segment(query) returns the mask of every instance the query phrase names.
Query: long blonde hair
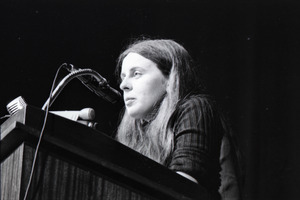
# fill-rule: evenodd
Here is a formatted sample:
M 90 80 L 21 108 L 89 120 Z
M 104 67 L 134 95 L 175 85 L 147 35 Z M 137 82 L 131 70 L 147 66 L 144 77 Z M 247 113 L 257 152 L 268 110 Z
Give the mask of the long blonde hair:
M 180 99 L 200 86 L 194 69 L 192 65 L 192 59 L 186 50 L 179 44 L 172 40 L 153 40 L 145 39 L 147 40 L 138 41 L 132 44 L 119 56 L 116 73 L 119 75 L 123 59 L 131 52 L 137 53 L 157 64 L 158 67 L 168 79 L 167 92 L 163 99 L 155 110 L 154 118 L 146 124 L 144 121 L 130 117 L 125 109 L 123 117 L 119 125 L 116 137 L 117 140 L 146 156 L 162 164 L 167 164 L 168 158 L 173 148 L 174 138 L 173 131 L 169 125 L 170 119 Z

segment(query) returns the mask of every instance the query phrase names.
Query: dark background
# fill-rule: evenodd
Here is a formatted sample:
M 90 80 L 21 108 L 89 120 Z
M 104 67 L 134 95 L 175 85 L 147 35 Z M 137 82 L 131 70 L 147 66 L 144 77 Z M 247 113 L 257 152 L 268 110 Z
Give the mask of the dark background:
M 7 115 L 6 104 L 21 94 L 29 104 L 41 107 L 47 99 L 56 70 L 64 62 L 71 63 L 81 68 L 92 68 L 109 80 L 111 86 L 118 89 L 114 72 L 115 62 L 123 47 L 132 39 L 142 35 L 147 36 L 173 39 L 184 45 L 202 69 L 208 89 L 214 95 L 229 118 L 243 153 L 246 169 L 246 181 L 243 195 L 245 199 L 299 199 L 299 155 L 298 102 L 299 87 L 297 71 L 300 63 L 300 4 L 296 1 L 247 1 L 243 0 L 219 1 L 191 0 L 129 1 L 72 1 L 44 0 L 40 1 L 2 0 L 0 4 L 1 15 L 0 33 L 1 49 L 0 72 L 0 116 Z M 97 121 L 101 130 L 110 135 L 115 129 L 122 103 L 113 105 L 99 98 L 88 90 L 78 81 L 74 80 L 68 84 L 52 106 L 51 110 L 74 110 L 91 107 L 96 110 Z M 68 73 L 61 71 L 60 78 Z

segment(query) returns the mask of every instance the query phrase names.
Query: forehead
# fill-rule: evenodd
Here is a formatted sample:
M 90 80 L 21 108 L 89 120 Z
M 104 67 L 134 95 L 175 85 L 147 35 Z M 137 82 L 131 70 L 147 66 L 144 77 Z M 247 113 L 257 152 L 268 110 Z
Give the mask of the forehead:
M 155 63 L 152 61 L 144 57 L 137 53 L 129 53 L 123 60 L 121 68 L 121 72 L 123 73 L 132 69 L 133 68 L 140 67 L 138 68 L 143 68 L 147 69 L 153 67 L 157 67 Z

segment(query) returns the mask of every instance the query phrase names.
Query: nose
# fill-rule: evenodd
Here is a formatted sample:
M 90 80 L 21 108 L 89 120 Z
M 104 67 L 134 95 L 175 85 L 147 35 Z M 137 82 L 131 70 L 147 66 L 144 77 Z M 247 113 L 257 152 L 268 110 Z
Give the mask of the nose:
M 124 78 L 121 83 L 120 85 L 120 89 L 123 91 L 127 91 L 131 89 L 132 87 L 128 79 L 126 78 Z

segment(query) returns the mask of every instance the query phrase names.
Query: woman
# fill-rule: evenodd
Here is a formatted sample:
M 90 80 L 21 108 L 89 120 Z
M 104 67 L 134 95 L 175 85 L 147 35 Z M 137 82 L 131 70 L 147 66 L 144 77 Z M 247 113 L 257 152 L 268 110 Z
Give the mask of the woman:
M 121 79 L 120 87 L 124 95 L 125 111 L 116 136 L 117 140 L 148 157 L 189 179 L 206 187 L 213 197 L 219 198 L 218 190 L 220 185 L 220 177 L 219 173 L 221 169 L 219 159 L 221 142 L 224 132 L 222 125 L 222 121 L 211 97 L 205 94 L 202 85 L 201 85 L 191 58 L 187 51 L 180 45 L 172 40 L 141 40 L 132 44 L 119 56 L 117 68 L 117 73 Z

